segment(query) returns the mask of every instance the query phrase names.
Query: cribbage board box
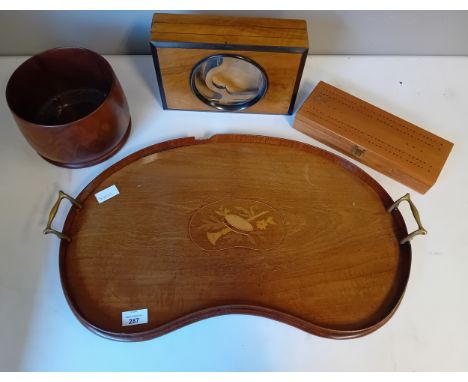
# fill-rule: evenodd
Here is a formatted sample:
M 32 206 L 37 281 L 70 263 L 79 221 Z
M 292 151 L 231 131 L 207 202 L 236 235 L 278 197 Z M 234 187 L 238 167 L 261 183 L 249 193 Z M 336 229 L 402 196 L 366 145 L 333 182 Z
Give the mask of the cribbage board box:
M 280 114 L 292 114 L 308 50 L 307 23 L 303 20 L 221 16 L 213 15 L 175 14 L 156 13 L 153 17 L 150 42 L 163 108 L 168 109 L 206 111 L 231 111 L 253 113 Z
M 423 194 L 427 192 L 436 182 L 452 148 L 452 143 L 434 134 L 322 81 L 315 88 L 296 115 L 294 125 L 296 129 L 372 168 Z

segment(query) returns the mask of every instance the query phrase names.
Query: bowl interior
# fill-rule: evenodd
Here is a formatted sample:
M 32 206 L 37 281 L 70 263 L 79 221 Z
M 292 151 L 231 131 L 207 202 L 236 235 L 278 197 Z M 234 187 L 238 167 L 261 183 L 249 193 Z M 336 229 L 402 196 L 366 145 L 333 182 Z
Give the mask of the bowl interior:
M 97 53 L 81 48 L 60 48 L 47 51 L 32 57 L 19 66 L 8 82 L 6 94 L 8 104 L 11 110 L 19 117 L 29 122 L 41 125 L 61 125 L 78 120 L 93 112 L 104 101 L 111 89 L 113 80 L 113 74 L 112 69 L 107 61 Z

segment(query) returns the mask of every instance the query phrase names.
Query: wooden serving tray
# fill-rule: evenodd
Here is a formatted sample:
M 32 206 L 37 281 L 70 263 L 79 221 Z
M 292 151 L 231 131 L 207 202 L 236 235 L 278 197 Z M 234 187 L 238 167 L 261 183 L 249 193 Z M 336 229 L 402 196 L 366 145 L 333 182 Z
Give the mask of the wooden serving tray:
M 380 185 L 356 166 L 323 150 L 297 142 L 275 138 L 240 135 L 220 135 L 207 140 L 179 139 L 155 145 L 133 154 L 110 167 L 95 179 L 78 195 L 67 216 L 60 248 L 60 271 L 63 290 L 71 308 L 80 321 L 95 333 L 109 338 L 132 341 L 152 338 L 207 317 L 231 313 L 253 314 L 279 320 L 320 336 L 339 338 L 350 338 L 370 333 L 385 323 L 395 311 L 403 295 L 410 271 L 411 247 L 409 243 L 399 244 L 408 234 L 399 209 L 387 212 L 393 201 Z M 122 327 L 122 312 L 148 308 L 148 323 Z M 118 188 L 119 194 L 99 205 L 94 194 L 113 185 Z

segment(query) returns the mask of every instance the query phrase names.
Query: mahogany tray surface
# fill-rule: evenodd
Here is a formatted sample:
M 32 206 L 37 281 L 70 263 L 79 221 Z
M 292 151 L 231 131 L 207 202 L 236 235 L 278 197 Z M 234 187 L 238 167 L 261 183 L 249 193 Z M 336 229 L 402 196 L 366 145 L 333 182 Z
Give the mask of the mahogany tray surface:
M 72 241 L 61 240 L 60 269 L 62 286 L 71 308 L 81 322 L 97 334 L 114 339 L 131 341 L 149 339 L 207 317 L 231 313 L 254 314 L 278 320 L 317 335 L 334 338 L 350 338 L 368 334 L 384 324 L 394 313 L 403 295 L 409 276 L 411 260 L 411 245 L 398 243 L 408 232 L 399 210 L 387 212 L 393 201 L 381 186 L 363 171 L 349 162 L 325 151 L 302 143 L 277 138 L 241 135 L 219 135 L 206 140 L 186 138 L 169 141 L 146 148 L 118 162 L 94 179 L 76 198 L 82 207 L 71 206 L 63 230 Z M 149 323 L 122 327 L 122 312 L 148 308 Z M 100 205 L 94 194 L 114 184 L 120 193 Z

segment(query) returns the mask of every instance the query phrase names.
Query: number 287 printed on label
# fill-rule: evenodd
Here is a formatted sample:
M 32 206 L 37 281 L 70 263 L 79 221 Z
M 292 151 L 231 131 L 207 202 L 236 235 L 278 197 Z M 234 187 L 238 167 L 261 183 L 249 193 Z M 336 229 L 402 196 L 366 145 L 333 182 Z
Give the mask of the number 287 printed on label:
M 127 326 L 138 325 L 148 323 L 148 309 L 142 309 L 138 310 L 128 311 L 122 312 L 122 326 Z

